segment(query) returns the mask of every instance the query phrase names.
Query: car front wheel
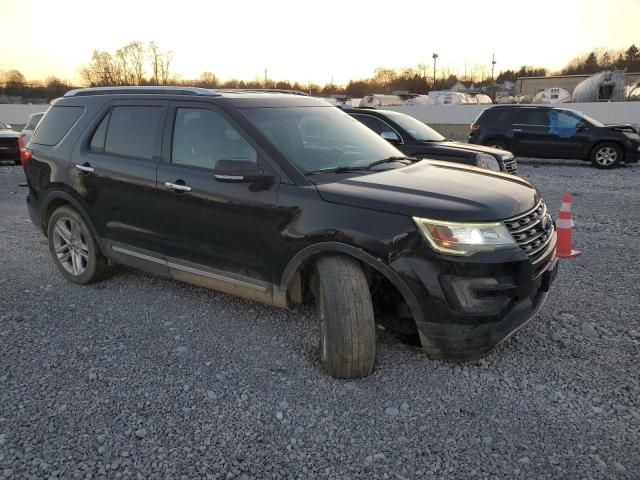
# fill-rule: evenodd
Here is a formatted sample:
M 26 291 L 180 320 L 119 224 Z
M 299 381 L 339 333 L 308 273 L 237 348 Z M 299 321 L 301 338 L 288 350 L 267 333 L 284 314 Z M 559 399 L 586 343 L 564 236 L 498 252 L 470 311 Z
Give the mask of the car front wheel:
M 367 279 L 359 262 L 347 256 L 336 255 L 320 258 L 316 265 L 315 287 L 316 307 L 320 328 L 320 338 L 321 360 L 324 369 L 332 376 L 338 378 L 360 378 L 368 376 L 373 370 L 375 358 L 375 327 L 373 307 Z
M 617 144 L 608 142 L 606 143 L 601 143 L 594 148 L 591 155 L 591 162 L 596 168 L 603 169 L 610 169 L 615 167 L 621 163 L 623 155 L 622 150 Z
M 50 218 L 48 225 L 48 238 L 51 255 L 56 265 L 67 280 L 79 284 L 88 284 L 102 279 L 108 270 L 107 260 L 99 250 L 87 224 L 75 210 L 68 206 L 63 206 L 54 211 Z

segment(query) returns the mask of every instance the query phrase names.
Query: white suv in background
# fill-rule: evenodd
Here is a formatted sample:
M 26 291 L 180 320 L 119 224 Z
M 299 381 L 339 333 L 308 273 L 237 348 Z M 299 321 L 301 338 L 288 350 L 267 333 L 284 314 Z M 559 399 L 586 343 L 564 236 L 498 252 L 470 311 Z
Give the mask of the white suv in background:
M 41 119 L 44 116 L 45 112 L 41 112 L 37 113 L 31 114 L 25 126 L 21 132 L 21 136 L 23 137 L 25 147 L 28 144 L 33 133 L 33 132 Z

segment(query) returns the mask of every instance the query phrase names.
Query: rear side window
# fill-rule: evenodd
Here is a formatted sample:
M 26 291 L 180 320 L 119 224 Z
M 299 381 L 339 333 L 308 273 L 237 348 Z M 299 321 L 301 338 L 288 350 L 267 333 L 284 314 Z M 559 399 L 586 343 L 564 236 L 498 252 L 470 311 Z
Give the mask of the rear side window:
M 548 126 L 549 124 L 548 113 L 546 109 L 523 109 L 518 116 L 515 123 L 519 124 L 537 126 Z
M 31 139 L 32 143 L 50 146 L 57 145 L 79 119 L 82 115 L 84 111 L 84 107 L 76 106 L 52 106 L 37 127 Z
M 484 111 L 480 119 L 485 122 L 490 123 L 505 123 L 509 121 L 511 116 L 512 110 L 508 109 L 500 108 L 492 108 Z
M 163 112 L 162 107 L 150 106 L 118 106 L 113 108 L 103 119 L 94 133 L 90 143 L 91 150 L 95 152 L 146 159 L 153 159 L 157 135 Z

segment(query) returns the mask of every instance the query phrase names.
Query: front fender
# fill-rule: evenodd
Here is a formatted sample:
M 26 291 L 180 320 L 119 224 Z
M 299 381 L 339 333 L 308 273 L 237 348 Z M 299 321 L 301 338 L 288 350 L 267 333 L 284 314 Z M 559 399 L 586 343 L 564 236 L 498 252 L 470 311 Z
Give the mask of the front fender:
M 375 256 L 361 248 L 339 242 L 333 242 L 329 241 L 315 244 L 307 247 L 298 252 L 288 263 L 281 276 L 279 288 L 281 292 L 286 292 L 300 267 L 309 261 L 314 257 L 327 254 L 342 254 L 350 256 L 360 261 L 380 273 L 396 287 L 404 299 L 408 306 L 415 321 L 420 323 L 424 321 L 420 304 L 414 294 L 402 279 L 398 273 L 394 270 L 381 258 Z

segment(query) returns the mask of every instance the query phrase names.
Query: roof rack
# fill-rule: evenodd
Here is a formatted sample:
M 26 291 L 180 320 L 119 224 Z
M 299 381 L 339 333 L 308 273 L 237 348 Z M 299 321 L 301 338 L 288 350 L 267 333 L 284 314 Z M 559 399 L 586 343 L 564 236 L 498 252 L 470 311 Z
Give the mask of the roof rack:
M 231 88 L 229 89 L 216 89 L 216 92 L 231 93 L 240 93 L 244 92 L 249 93 L 276 93 L 297 95 L 304 96 L 309 96 L 309 94 L 298 90 L 280 89 L 264 89 L 246 88 L 248 89 L 241 88 L 235 89 Z
M 221 96 L 220 94 L 213 90 L 195 87 L 186 87 L 166 86 L 162 87 L 156 86 L 121 86 L 117 87 L 98 87 L 84 88 L 71 90 L 65 93 L 64 97 L 86 96 L 114 94 L 160 94 L 183 95 Z

